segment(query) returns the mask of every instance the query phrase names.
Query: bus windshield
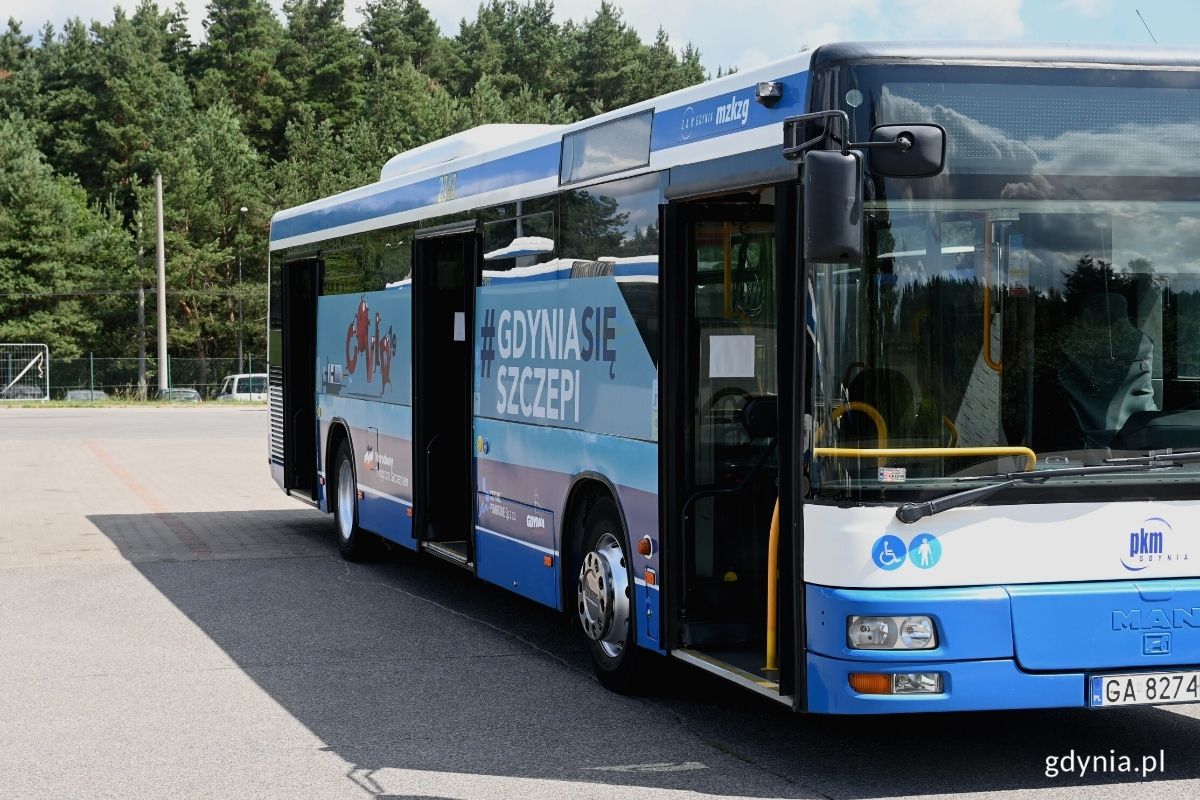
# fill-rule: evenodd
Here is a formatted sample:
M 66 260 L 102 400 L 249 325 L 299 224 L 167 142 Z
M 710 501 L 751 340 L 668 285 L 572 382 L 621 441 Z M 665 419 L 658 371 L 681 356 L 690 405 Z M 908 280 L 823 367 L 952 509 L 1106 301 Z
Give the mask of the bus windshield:
M 1200 449 L 1200 180 L 1200 95 L 1196 74 L 1100 70 L 964 68 L 953 83 L 927 80 L 932 67 L 842 69 L 841 92 L 860 141 L 873 124 L 934 121 L 947 128 L 947 173 L 925 180 L 876 180 L 864 208 L 866 257 L 857 264 L 809 264 L 811 367 L 810 485 L 813 496 L 841 500 L 878 500 L 884 492 L 952 489 L 958 477 L 1006 471 L 1090 465 L 1159 448 Z M 1079 477 L 1032 488 L 1048 500 L 1082 488 L 1081 497 L 1145 496 L 1145 484 L 1182 486 L 1197 479 L 1197 465 L 1176 470 Z

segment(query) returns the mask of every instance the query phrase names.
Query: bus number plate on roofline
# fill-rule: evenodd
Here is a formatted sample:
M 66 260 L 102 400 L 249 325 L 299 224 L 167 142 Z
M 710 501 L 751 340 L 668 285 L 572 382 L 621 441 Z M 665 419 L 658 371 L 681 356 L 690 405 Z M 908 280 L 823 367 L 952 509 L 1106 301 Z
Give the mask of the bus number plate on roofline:
M 1153 705 L 1200 702 L 1200 671 L 1141 673 L 1118 675 L 1092 675 L 1089 680 L 1089 704 L 1092 708 L 1137 705 Z

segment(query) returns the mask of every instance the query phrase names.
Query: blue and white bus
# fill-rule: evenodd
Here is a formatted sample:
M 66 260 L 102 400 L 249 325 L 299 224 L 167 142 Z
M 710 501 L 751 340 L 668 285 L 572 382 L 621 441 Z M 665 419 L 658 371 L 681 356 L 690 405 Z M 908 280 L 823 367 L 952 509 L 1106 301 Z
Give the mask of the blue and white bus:
M 801 711 L 846 714 L 1200 702 L 1200 56 L 1167 50 L 973 45 L 836 44 L 565 126 L 487 125 L 394 156 L 376 183 L 275 214 L 270 231 L 270 466 L 284 490 L 334 515 L 342 554 L 361 558 L 376 537 L 456 563 L 480 578 L 578 618 L 602 683 L 617 689 L 639 688 L 651 652 L 685 661 Z

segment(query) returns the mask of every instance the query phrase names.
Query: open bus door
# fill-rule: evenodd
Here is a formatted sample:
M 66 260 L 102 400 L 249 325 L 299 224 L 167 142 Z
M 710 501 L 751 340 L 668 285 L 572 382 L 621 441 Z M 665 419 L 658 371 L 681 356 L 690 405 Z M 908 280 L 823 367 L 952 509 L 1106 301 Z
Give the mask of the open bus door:
M 663 348 L 660 364 L 660 469 L 661 525 L 666 571 L 666 636 L 674 655 L 772 698 L 792 703 L 796 682 L 791 485 L 794 309 L 793 187 L 783 185 L 755 194 L 739 194 L 728 202 L 672 203 L 661 207 Z M 768 557 L 778 502 L 776 582 L 768 582 Z M 768 663 L 768 605 L 774 602 L 775 663 Z
M 475 290 L 479 284 L 482 242 L 473 222 L 419 231 L 414 242 L 413 271 L 413 418 L 414 535 L 429 552 L 465 566 L 473 564 L 474 501 L 475 497 L 472 442 L 473 389 L 473 339 Z
M 278 378 L 278 413 L 272 406 L 272 436 L 279 435 L 283 446 L 283 487 L 289 494 L 311 502 L 317 501 L 317 478 L 316 357 L 316 320 L 317 298 L 320 293 L 322 264 L 316 257 L 285 262 L 282 266 L 281 283 L 281 326 L 280 330 L 282 373 Z

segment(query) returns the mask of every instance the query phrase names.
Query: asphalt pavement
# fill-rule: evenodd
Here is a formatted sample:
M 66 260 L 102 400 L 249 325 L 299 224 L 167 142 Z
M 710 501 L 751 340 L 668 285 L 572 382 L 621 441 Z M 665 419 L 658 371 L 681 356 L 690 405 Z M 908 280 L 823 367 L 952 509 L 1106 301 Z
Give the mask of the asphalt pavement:
M 367 564 L 348 564 L 337 555 L 331 519 L 282 495 L 267 472 L 265 408 L 195 408 L 0 409 L 0 798 L 690 798 L 1112 797 L 1181 798 L 1200 796 L 1200 706 L 853 719 L 802 716 L 680 664 L 667 664 L 643 697 L 622 697 L 602 689 L 592 676 L 581 643 L 565 618 L 434 559 L 398 552 Z M 1164 758 L 1161 770 L 1145 775 L 1119 771 L 1122 755 L 1139 769 L 1145 758 Z M 1049 776 L 1048 760 L 1071 755 L 1073 770 Z

